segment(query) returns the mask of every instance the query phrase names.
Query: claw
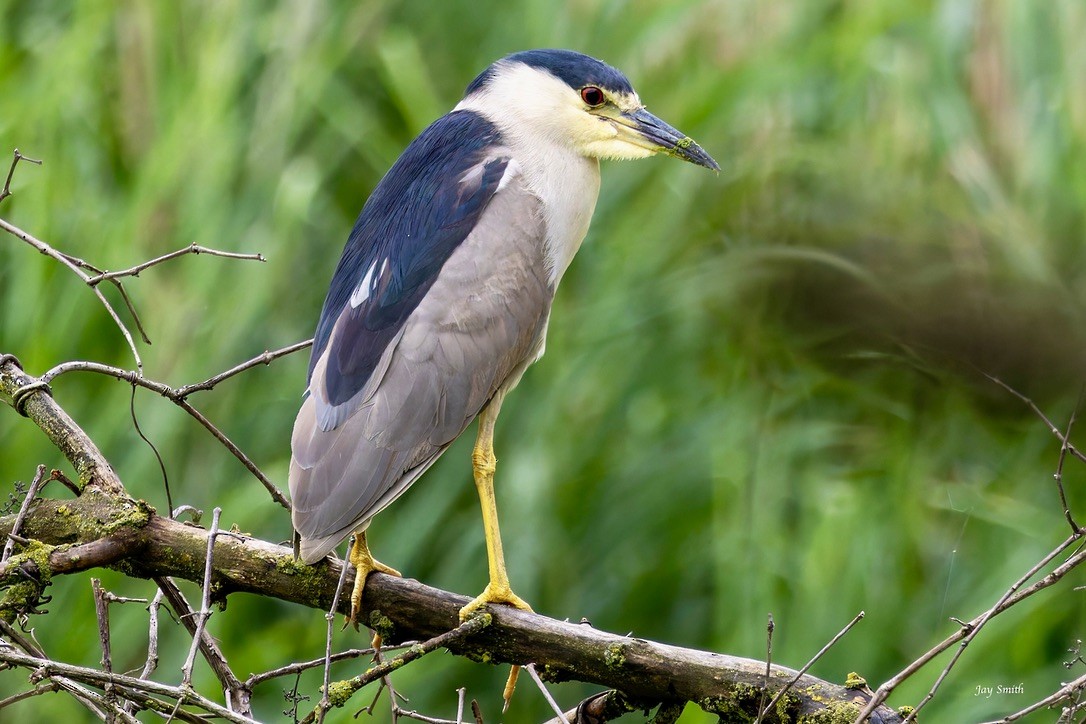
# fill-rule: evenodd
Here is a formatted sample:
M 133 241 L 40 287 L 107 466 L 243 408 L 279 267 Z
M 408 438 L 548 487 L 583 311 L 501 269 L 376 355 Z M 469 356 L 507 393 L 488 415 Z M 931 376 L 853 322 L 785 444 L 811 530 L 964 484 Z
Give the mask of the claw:
M 351 612 L 344 624 L 344 629 L 349 625 L 358 631 L 363 591 L 369 574 L 375 571 L 398 577 L 402 577 L 400 572 L 378 561 L 373 557 L 368 548 L 365 531 L 361 531 L 355 534 L 348 557 L 350 564 L 355 567 L 355 580 L 351 596 Z

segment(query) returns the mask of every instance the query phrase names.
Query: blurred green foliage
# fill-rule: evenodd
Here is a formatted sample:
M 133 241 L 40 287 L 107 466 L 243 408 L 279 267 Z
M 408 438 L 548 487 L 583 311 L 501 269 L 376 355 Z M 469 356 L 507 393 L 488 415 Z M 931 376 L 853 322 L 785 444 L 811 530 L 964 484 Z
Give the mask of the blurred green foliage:
M 365 197 L 410 139 L 458 100 L 466 83 L 496 57 L 527 47 L 571 46 L 625 69 L 652 110 L 697 139 L 725 168 L 719 177 L 669 159 L 605 165 L 603 190 L 588 241 L 565 279 L 554 308 L 547 353 L 506 404 L 498 432 L 498 496 L 513 585 L 542 613 L 674 643 L 761 658 L 767 611 L 775 617 L 774 661 L 798 667 L 862 608 L 867 619 L 812 669 L 838 682 L 852 669 L 881 682 L 954 630 L 947 617 L 972 618 L 1067 534 L 1052 481 L 1059 445 L 1023 405 L 982 378 L 982 370 L 1003 376 L 1064 425 L 1083 383 L 1086 161 L 1086 7 L 1079 0 L 882 2 L 834 0 L 638 0 L 309 3 L 0 2 L 0 149 L 18 148 L 46 165 L 20 167 L 1 216 L 69 253 L 106 268 L 119 269 L 192 243 L 267 256 L 267 264 L 188 256 L 126 282 L 154 344 L 142 349 L 148 376 L 173 384 L 196 382 L 261 352 L 309 337 L 342 243 Z M 926 721 L 973 721 L 1011 713 L 1059 687 L 1069 646 L 1084 635 L 1084 598 L 1065 583 L 1000 618 L 974 642 L 925 714 Z M 132 367 L 123 339 L 95 299 L 69 272 L 8 235 L 0 240 L 0 350 L 17 354 L 32 374 L 74 358 Z M 371 542 L 379 558 L 428 583 L 474 596 L 486 580 L 482 530 L 468 463 L 469 441 L 461 440 L 420 484 L 373 524 Z M 175 500 L 208 510 L 221 505 L 224 523 L 273 541 L 290 537 L 289 520 L 239 464 L 179 409 L 141 390 L 134 403 L 142 428 L 163 454 Z M 304 352 L 191 399 L 285 488 L 291 425 L 308 361 Z M 319 612 L 236 595 L 210 625 L 239 675 L 322 655 L 325 620 Z M 158 463 L 130 424 L 128 386 L 101 377 L 70 375 L 54 384 L 55 396 L 96 439 L 134 493 L 166 509 Z M 503 672 L 437 654 L 395 675 L 412 709 L 452 717 L 459 685 L 497 722 Z M 56 581 L 50 616 L 33 621 L 45 650 L 63 660 L 96 666 L 99 658 L 88 576 Z M 31 425 L 0 409 L 0 481 L 6 488 L 59 458 Z M 132 605 L 112 610 L 116 669 L 138 668 L 145 654 L 146 614 Z M 47 694 L 9 710 L 36 721 L 83 720 L 87 713 L 62 696 Z M 177 626 L 165 626 L 160 677 L 175 683 L 188 642 Z M 531 722 L 548 716 L 542 698 L 524 682 L 506 720 Z M 258 716 L 282 718 L 284 680 L 257 689 Z M 902 687 L 892 704 L 916 704 L 936 677 L 935 667 Z M 106 586 L 124 595 L 152 595 L 152 585 L 104 571 Z M 1069 464 L 1065 476 L 1072 504 L 1085 518 L 1082 466 Z M 24 689 L 26 672 L 0 673 L 0 696 Z M 975 687 L 1020 684 L 1026 694 L 978 697 Z M 570 706 L 592 689 L 562 684 L 555 695 Z M 299 682 L 310 707 L 319 695 L 316 673 Z M 212 675 L 201 669 L 196 685 L 213 691 Z M 362 645 L 357 634 L 343 633 L 337 646 Z M 682 721 L 708 720 L 691 706 Z

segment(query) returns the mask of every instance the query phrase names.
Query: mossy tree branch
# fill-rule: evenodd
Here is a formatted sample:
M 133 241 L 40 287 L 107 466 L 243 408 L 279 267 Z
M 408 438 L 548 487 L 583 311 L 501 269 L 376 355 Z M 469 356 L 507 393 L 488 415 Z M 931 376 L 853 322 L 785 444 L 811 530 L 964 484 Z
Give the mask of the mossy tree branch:
M 451 653 L 490 663 L 535 664 L 546 679 L 590 682 L 621 691 L 628 700 L 653 706 L 662 702 L 693 702 L 727 720 L 756 717 L 758 704 L 774 696 L 796 672 L 774 665 L 767 681 L 763 662 L 630 638 L 505 607 L 491 606 L 492 623 L 476 635 L 448 643 Z M 34 542 L 0 567 L 0 587 L 26 583 L 28 566 L 44 587 L 50 576 L 106 566 L 138 578 L 171 576 L 202 583 L 208 539 L 207 530 L 157 515 L 150 506 L 127 495 L 119 479 L 94 444 L 46 392 L 37 391 L 24 398 L 28 418 L 44 431 L 75 467 L 84 486 L 82 494 L 71 500 L 40 499 L 23 522 L 21 534 Z M 253 538 L 233 534 L 216 537 L 212 561 L 212 595 L 220 601 L 235 593 L 251 593 L 325 610 L 331 606 L 342 569 L 340 562 L 327 560 L 310 567 L 295 560 L 291 549 Z M 469 598 L 411 581 L 375 573 L 366 581 L 363 618 L 389 642 L 429 639 L 457 627 L 459 610 Z M 803 675 L 763 721 L 851 721 L 869 699 L 866 689 L 841 686 Z M 0 362 L 0 400 L 13 407 L 19 390 L 35 382 L 8 358 Z M 902 719 L 889 708 L 879 707 L 871 721 L 898 722 Z M 11 532 L 15 515 L 0 517 L 0 532 Z M 5 601 L 10 614 L 13 589 L 9 588 Z M 346 614 L 350 604 L 344 596 L 339 608 Z

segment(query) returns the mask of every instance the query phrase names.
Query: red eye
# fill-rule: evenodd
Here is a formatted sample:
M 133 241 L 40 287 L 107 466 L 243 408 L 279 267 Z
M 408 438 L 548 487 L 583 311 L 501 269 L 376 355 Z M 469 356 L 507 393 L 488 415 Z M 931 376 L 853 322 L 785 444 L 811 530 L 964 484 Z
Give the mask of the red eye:
M 582 99 L 585 104 L 591 107 L 597 107 L 603 105 L 606 99 L 604 93 L 600 88 L 593 86 L 587 86 L 581 89 L 580 94 Z

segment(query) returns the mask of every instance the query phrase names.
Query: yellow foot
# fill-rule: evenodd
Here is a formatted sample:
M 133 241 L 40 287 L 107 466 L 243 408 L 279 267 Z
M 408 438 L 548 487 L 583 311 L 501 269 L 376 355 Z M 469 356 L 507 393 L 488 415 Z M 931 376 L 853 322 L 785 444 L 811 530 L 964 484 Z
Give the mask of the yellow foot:
M 402 577 L 400 572 L 376 560 L 369 551 L 365 538 L 365 533 L 357 534 L 352 544 L 348 558 L 349 562 L 355 569 L 355 580 L 351 597 L 351 613 L 344 626 L 351 625 L 357 630 L 361 611 L 362 594 L 369 574 L 375 571 L 398 577 Z
M 518 609 L 531 612 L 532 608 L 523 600 L 514 594 L 508 585 L 500 586 L 492 582 L 487 585 L 482 594 L 462 608 L 459 613 L 459 618 L 461 622 L 465 621 L 474 613 L 488 604 L 497 603 L 510 605 Z

